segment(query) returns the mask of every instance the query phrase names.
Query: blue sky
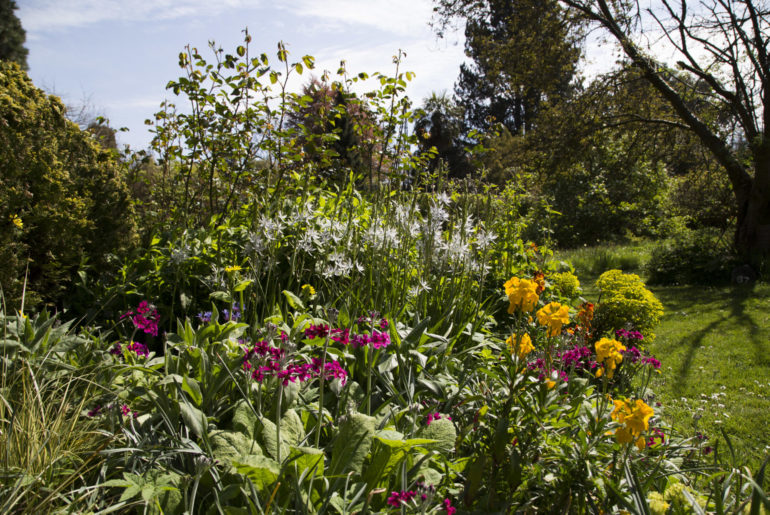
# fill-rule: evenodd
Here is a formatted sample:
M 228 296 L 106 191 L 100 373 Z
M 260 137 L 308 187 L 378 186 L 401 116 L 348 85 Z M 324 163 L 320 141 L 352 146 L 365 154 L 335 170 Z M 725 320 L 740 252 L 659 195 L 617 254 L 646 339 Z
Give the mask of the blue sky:
M 36 85 L 60 96 L 70 105 L 86 103 L 108 118 L 113 127 L 128 127 L 131 131 L 119 135 L 119 140 L 137 149 L 145 147 L 151 138 L 142 122 L 157 110 L 161 101 L 174 95 L 165 90 L 166 83 L 180 75 L 177 56 L 187 43 L 207 51 L 208 40 L 214 40 L 231 54 L 242 41 L 242 30 L 247 26 L 253 38 L 252 52 L 275 55 L 277 41 L 284 40 L 295 59 L 309 53 L 316 58 L 318 76 L 326 69 L 336 71 L 342 58 L 351 72 L 393 71 L 392 57 L 400 48 L 407 53 L 403 68 L 417 73 L 407 93 L 418 102 L 433 91 L 451 90 L 464 56 L 460 33 L 447 40 L 437 40 L 428 25 L 432 12 L 430 0 L 391 0 L 387 1 L 349 0 L 267 2 L 256 0 L 19 0 L 17 13 L 27 33 L 29 72 Z
M 109 118 L 111 127 L 129 127 L 129 132 L 119 134 L 119 143 L 129 143 L 136 150 L 148 146 L 150 136 L 143 122 L 157 110 L 161 101 L 175 97 L 164 88 L 168 81 L 179 77 L 178 55 L 187 43 L 207 51 L 208 41 L 214 40 L 229 53 L 242 41 L 242 30 L 247 26 L 253 38 L 252 52 L 275 55 L 277 41 L 283 40 L 294 58 L 309 54 L 316 58 L 316 72 L 319 76 L 325 69 L 336 70 L 345 58 L 349 72 L 393 72 L 392 57 L 401 49 L 406 53 L 403 68 L 417 74 L 408 89 L 409 96 L 418 104 L 433 92 L 451 91 L 464 57 L 462 32 L 458 32 L 441 41 L 437 39 L 428 24 L 432 14 L 431 0 L 297 0 L 270 2 L 263 0 L 17 0 L 17 13 L 27 34 L 29 73 L 36 85 L 63 98 L 68 105 L 88 104 L 98 114 Z

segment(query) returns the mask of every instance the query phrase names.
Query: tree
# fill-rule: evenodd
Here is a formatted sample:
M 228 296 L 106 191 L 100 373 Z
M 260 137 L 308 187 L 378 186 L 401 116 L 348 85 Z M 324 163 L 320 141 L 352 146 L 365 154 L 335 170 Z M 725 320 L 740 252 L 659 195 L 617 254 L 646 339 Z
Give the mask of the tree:
M 82 131 L 65 117 L 65 107 L 57 97 L 48 95 L 34 86 L 24 71 L 15 63 L 0 62 L 0 287 L 9 306 L 18 307 L 25 285 L 27 306 L 40 299 L 59 303 L 78 267 L 87 262 L 95 270 L 105 270 L 110 255 L 126 249 L 134 244 L 135 232 L 132 206 L 122 172 L 112 152 L 101 150 L 88 132 Z
M 466 54 L 473 62 L 462 65 L 455 90 L 459 103 L 466 107 L 465 133 L 475 130 L 487 132 L 498 123 L 503 124 L 512 135 L 532 130 L 543 104 L 570 94 L 576 77 L 576 67 L 580 54 L 580 34 L 573 20 L 568 17 L 556 0 L 439 0 L 437 9 L 444 27 L 451 18 L 465 18 Z
M 446 168 L 449 178 L 464 178 L 471 170 L 471 164 L 464 147 L 461 135 L 464 113 L 464 108 L 449 97 L 446 92 L 439 94 L 433 92 L 431 96 L 425 99 L 415 126 L 415 131 L 421 152 L 430 156 L 428 164 L 428 170 L 432 175 L 442 163 Z
M 15 62 L 24 70 L 28 69 L 27 59 L 28 51 L 24 46 L 26 35 L 20 21 L 14 12 L 18 8 L 14 0 L 0 0 L 0 60 L 5 60 Z
M 563 4 L 605 30 L 617 41 L 630 61 L 671 106 L 675 116 L 659 119 L 647 119 L 648 123 L 683 127 L 694 133 L 724 169 L 732 188 L 737 214 L 734 246 L 747 262 L 756 262 L 762 253 L 770 252 L 770 138 L 767 132 L 770 119 L 770 59 L 768 52 L 770 29 L 770 11 L 764 1 L 738 0 L 706 0 L 693 10 L 683 0 L 677 4 L 669 0 L 662 0 L 653 7 L 644 10 L 635 2 L 596 0 L 559 0 Z M 676 53 L 678 68 L 691 76 L 692 80 L 686 82 L 644 50 L 640 40 L 653 29 L 662 31 L 665 40 Z M 694 93 L 707 91 L 707 99 L 716 110 L 727 115 L 725 119 L 707 119 L 699 115 L 688 100 Z

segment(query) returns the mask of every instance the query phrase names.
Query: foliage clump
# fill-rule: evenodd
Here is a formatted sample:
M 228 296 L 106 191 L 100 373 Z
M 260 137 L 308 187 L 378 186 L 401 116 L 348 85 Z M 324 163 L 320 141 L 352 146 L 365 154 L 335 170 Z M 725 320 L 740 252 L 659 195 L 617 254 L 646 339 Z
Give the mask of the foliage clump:
M 626 274 L 619 270 L 609 270 L 602 274 L 595 284 L 600 290 L 601 300 L 596 310 L 595 323 L 597 334 L 614 329 L 632 328 L 643 333 L 649 340 L 654 338 L 652 331 L 659 323 L 663 312 L 663 306 L 653 293 L 646 288 L 644 283 L 637 274 Z
M 735 256 L 724 245 L 720 246 L 717 236 L 711 231 L 703 229 L 699 230 L 684 230 L 672 238 L 658 243 L 653 249 L 646 267 L 650 282 L 654 284 L 714 284 L 727 283 L 730 279 L 731 270 L 737 263 Z
M 18 305 L 26 273 L 27 279 L 26 299 L 58 301 L 75 270 L 81 263 L 88 262 L 97 269 L 106 263 L 107 255 L 131 244 L 135 234 L 131 203 L 119 166 L 111 153 L 101 150 L 88 133 L 82 131 L 65 117 L 65 107 L 57 97 L 47 95 L 35 86 L 17 64 L 2 62 L 0 66 L 0 161 L 2 168 L 0 179 L 0 272 L 0 283 L 7 301 Z

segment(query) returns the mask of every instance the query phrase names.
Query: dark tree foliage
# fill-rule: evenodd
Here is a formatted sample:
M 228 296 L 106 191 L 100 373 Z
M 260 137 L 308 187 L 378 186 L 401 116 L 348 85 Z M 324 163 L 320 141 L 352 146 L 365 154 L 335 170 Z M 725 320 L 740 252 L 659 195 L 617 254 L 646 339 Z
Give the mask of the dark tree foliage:
M 537 116 L 545 104 L 570 95 L 576 82 L 576 66 L 581 53 L 579 27 L 575 20 L 570 19 L 555 0 L 440 0 L 436 11 L 445 23 L 456 17 L 465 18 L 466 54 L 473 62 L 462 65 L 455 89 L 458 102 L 465 106 L 465 134 L 472 130 L 487 132 L 500 122 L 512 134 L 526 133 L 536 125 Z
M 287 115 L 289 127 L 294 128 L 300 135 L 304 159 L 297 164 L 311 163 L 317 168 L 322 178 L 343 183 L 351 170 L 359 177 L 371 173 L 372 155 L 365 142 L 371 139 L 372 126 L 374 119 L 364 103 L 354 94 L 346 90 L 342 83 L 322 81 L 314 78 L 303 87 L 302 93 L 293 104 Z
M 415 132 L 417 136 L 421 152 L 429 156 L 428 167 L 431 174 L 435 173 L 442 165 L 446 168 L 447 176 L 451 178 L 464 178 L 472 171 L 472 165 L 461 138 L 461 134 L 463 126 L 464 109 L 444 93 L 439 95 L 435 93 L 424 101 L 419 118 L 415 125 Z
M 24 46 L 26 35 L 20 21 L 14 12 L 18 8 L 14 0 L 0 0 L 0 60 L 5 60 L 15 62 L 21 66 L 24 71 L 28 69 L 27 59 L 28 51 Z
M 673 116 L 664 120 L 649 120 L 653 124 L 667 123 L 685 128 L 695 134 L 722 167 L 732 187 L 736 209 L 735 247 L 744 260 L 757 264 L 762 254 L 770 253 L 770 136 L 767 131 L 770 120 L 770 55 L 768 48 L 770 29 L 770 12 L 765 1 L 737 0 L 711 0 L 699 3 L 696 8 L 683 1 L 662 0 L 647 8 L 642 8 L 638 3 L 601 0 L 560 0 L 563 4 L 604 30 L 620 45 L 628 59 L 671 107 Z M 648 27 L 654 27 L 675 50 L 678 68 L 693 78 L 686 84 L 645 50 L 641 43 Z M 707 92 L 707 102 L 728 118 L 704 118 L 690 103 L 693 93 Z

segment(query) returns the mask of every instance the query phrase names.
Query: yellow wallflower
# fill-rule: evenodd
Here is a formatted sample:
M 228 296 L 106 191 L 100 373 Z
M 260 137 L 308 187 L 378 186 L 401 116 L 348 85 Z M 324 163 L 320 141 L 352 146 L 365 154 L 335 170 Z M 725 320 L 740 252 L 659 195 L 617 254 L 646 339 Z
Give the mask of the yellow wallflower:
M 638 399 L 633 402 L 626 400 L 613 400 L 614 409 L 611 415 L 612 419 L 623 425 L 617 428 L 615 432 L 615 437 L 618 442 L 622 444 L 629 443 L 633 441 L 640 450 L 644 448 L 646 444 L 642 432 L 649 429 L 649 420 L 655 411 L 641 399 Z
M 517 310 L 521 310 L 524 312 L 529 312 L 533 310 L 539 299 L 537 292 L 537 284 L 535 281 L 513 277 L 504 284 L 505 292 L 509 299 L 510 303 L 508 313 L 512 314 Z
M 226 273 L 235 272 L 242 270 L 243 269 L 239 266 L 237 265 L 233 265 L 225 268 L 225 271 Z
M 551 337 L 560 334 L 562 326 L 569 323 L 569 307 L 556 302 L 552 302 L 542 308 L 537 313 L 538 322 L 542 325 L 548 326 L 548 336 Z
M 601 339 L 595 343 L 595 347 L 597 358 L 597 362 L 603 362 L 608 372 L 608 377 L 612 378 L 617 365 L 622 361 L 622 356 L 621 351 L 626 350 L 626 347 L 620 342 L 616 340 L 605 338 Z M 597 375 L 598 378 L 601 374 L 601 370 Z
M 23 229 L 23 223 L 21 219 L 18 215 L 15 214 L 10 217 L 11 221 L 17 228 L 22 229 Z
M 527 333 L 520 336 L 513 334 L 505 341 L 511 354 L 515 354 L 519 360 L 523 359 L 527 355 L 534 350 L 534 347 L 530 337 Z

